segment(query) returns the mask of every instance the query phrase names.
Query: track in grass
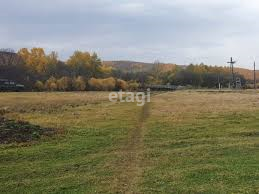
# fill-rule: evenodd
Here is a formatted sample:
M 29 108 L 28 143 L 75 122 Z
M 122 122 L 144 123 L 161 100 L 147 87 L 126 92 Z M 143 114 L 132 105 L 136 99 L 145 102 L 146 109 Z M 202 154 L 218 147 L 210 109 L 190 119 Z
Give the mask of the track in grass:
M 143 138 L 145 131 L 144 123 L 147 118 L 148 118 L 149 114 L 150 103 L 146 103 L 142 108 L 139 118 L 138 122 L 135 128 L 130 131 L 127 141 L 123 148 L 121 149 L 120 154 L 120 159 L 116 164 L 118 171 L 117 177 L 115 179 L 115 186 L 114 190 L 118 193 L 137 193 L 137 184 L 138 184 L 142 174 L 141 162 L 143 158 L 143 151 L 144 149 Z

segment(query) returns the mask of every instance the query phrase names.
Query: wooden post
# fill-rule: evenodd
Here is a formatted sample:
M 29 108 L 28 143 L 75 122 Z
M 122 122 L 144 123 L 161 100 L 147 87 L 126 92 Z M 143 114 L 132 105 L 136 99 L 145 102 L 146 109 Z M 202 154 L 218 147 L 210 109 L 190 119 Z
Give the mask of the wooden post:
M 234 69 L 234 65 L 236 62 L 235 60 L 234 62 L 232 56 L 229 62 L 226 62 L 230 64 L 230 68 L 232 75 L 232 89 L 235 88 L 236 84 L 235 83 L 235 78 Z

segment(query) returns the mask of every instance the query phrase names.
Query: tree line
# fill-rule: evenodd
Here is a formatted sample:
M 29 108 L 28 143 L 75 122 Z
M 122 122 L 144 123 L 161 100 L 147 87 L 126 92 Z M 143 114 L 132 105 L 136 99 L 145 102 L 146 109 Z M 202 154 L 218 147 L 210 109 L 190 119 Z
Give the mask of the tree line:
M 163 66 L 159 65 L 160 64 L 155 65 L 153 69 L 153 73 L 151 73 L 151 77 L 154 81 L 158 83 L 175 85 L 188 86 L 196 88 L 216 88 L 220 85 L 222 87 L 229 87 L 229 84 L 232 82 L 233 76 L 228 67 L 209 66 L 202 63 L 197 65 L 191 64 L 184 67 L 180 67 L 176 65 L 169 71 L 163 71 Z M 243 75 L 235 73 L 234 78 L 240 78 L 242 84 L 244 85 L 246 84 L 246 80 Z
M 61 61 L 58 56 L 58 53 L 54 51 L 47 54 L 46 53 L 43 48 L 31 48 L 33 49 L 22 48 L 11 58 L 10 53 L 5 53 L 0 56 L 0 78 L 10 79 L 16 81 L 25 85 L 27 90 L 46 91 L 73 91 L 96 90 L 127 90 L 125 89 L 136 90 L 141 84 L 166 84 L 186 86 L 213 88 L 218 87 L 219 82 L 224 87 L 228 87 L 228 85 L 231 81 L 232 75 L 227 67 L 223 67 L 209 66 L 204 64 L 184 66 L 170 65 L 169 67 L 164 64 L 157 62 L 155 62 L 152 68 L 147 71 L 141 71 L 142 68 L 138 65 L 138 67 L 134 67 L 129 71 L 124 71 L 119 68 L 109 66 L 104 64 L 96 53 L 92 53 L 80 51 L 76 51 L 65 61 Z M 241 78 L 242 84 L 246 81 L 242 75 L 235 75 Z M 9 57 L 9 62 L 4 58 Z
M 107 66 L 103 65 L 101 60 L 96 53 L 92 53 L 79 51 L 75 51 L 69 58 L 67 61 L 61 61 L 58 56 L 58 52 L 53 52 L 46 54 L 43 48 L 31 48 L 33 49 L 22 48 L 13 56 L 15 54 L 8 52 L 2 52 L 0 56 L 0 78 L 9 79 L 24 84 L 27 90 L 44 91 L 73 91 L 96 90 L 113 90 L 126 89 L 129 85 L 123 80 L 112 77 L 112 68 Z

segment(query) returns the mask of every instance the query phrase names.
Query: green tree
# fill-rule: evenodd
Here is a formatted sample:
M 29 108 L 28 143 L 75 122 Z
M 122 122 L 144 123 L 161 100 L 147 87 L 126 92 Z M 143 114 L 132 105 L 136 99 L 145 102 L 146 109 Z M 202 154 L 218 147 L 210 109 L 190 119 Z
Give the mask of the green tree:
M 48 55 L 46 57 L 47 63 L 46 67 L 47 65 L 47 75 L 50 76 L 56 76 L 60 73 L 58 72 L 57 71 L 57 66 L 59 62 L 58 57 L 58 53 L 54 51 L 53 51 Z
M 102 64 L 101 60 L 95 52 L 94 52 L 92 56 L 91 57 L 90 63 L 91 69 L 91 73 L 90 77 L 96 77 L 100 76 L 101 72 L 102 74 L 101 69 Z

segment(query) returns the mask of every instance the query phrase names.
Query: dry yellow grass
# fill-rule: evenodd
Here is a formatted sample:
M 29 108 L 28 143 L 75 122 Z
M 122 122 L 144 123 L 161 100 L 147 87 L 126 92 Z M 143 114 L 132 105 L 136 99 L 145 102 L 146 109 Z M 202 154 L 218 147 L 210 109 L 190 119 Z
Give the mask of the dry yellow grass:
M 157 116 L 174 121 L 181 121 L 185 120 L 189 118 L 194 119 L 202 113 L 206 113 L 210 114 L 217 113 L 224 113 L 248 111 L 254 111 L 259 110 L 259 94 L 253 91 L 247 92 L 243 91 L 239 92 L 213 92 L 199 91 L 201 92 L 193 91 L 178 91 L 176 92 L 171 92 L 158 95 L 152 97 L 151 101 L 153 104 L 151 113 L 153 116 Z
M 56 110 L 64 106 L 75 106 L 88 104 L 97 103 L 108 100 L 108 92 L 65 92 L 67 93 L 61 92 L 44 92 L 40 93 L 34 92 L 35 93 L 29 92 L 27 93 L 1 93 L 0 98 L 0 109 L 6 109 L 10 111 L 24 112 L 28 112 L 38 110 L 46 111 L 51 110 Z

